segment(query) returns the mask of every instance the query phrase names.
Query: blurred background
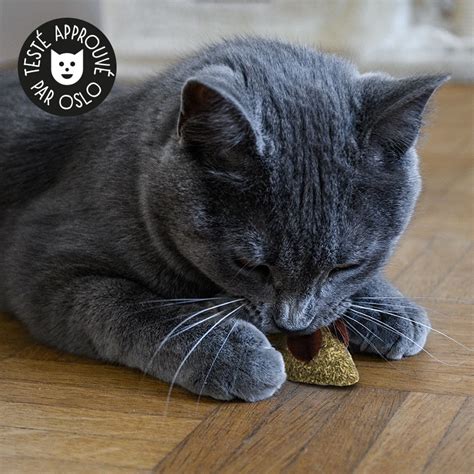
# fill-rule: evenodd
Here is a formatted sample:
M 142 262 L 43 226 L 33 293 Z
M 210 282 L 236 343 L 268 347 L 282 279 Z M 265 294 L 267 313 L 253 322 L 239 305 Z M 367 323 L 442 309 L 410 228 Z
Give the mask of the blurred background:
M 451 72 L 454 81 L 472 82 L 474 78 L 473 41 L 474 0 L 324 0 L 302 1 L 293 0 L 236 1 L 177 0 L 173 1 L 141 0 L 0 0 L 0 67 L 15 65 L 22 43 L 35 27 L 51 19 L 70 16 L 83 19 L 96 25 L 108 36 L 117 54 L 119 80 L 134 80 L 159 70 L 178 57 L 210 41 L 238 34 L 256 34 L 287 39 L 312 45 L 325 50 L 339 53 L 352 59 L 362 71 L 384 70 L 398 76 L 420 73 Z

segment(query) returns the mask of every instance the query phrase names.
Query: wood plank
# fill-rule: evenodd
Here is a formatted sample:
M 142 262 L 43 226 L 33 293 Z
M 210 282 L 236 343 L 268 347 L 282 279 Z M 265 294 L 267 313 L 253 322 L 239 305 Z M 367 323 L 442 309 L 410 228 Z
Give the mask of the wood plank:
M 449 190 L 433 199 L 431 205 L 425 211 L 425 212 L 417 216 L 416 227 L 412 235 L 424 235 L 428 234 L 443 237 L 472 239 L 474 234 L 473 218 L 474 212 L 474 167 L 471 166 L 460 178 L 453 183 Z
M 113 412 L 156 416 L 165 414 L 165 409 L 168 408 L 167 416 L 171 419 L 182 418 L 194 420 L 199 420 L 215 408 L 216 402 L 203 397 L 198 406 L 195 396 L 179 390 L 173 392 L 169 406 L 166 405 L 166 396 L 162 390 L 151 393 L 142 392 L 138 389 L 122 390 L 91 388 L 86 386 L 64 385 L 45 382 L 31 382 L 19 380 L 2 379 L 0 383 L 0 400 L 7 402 L 13 402 L 69 408 L 82 408 L 94 410 L 107 410 L 113 416 Z
M 411 393 L 375 441 L 355 470 L 354 474 L 388 473 L 416 473 L 421 472 L 435 450 L 465 400 L 463 397 L 449 397 L 429 394 Z
M 395 282 L 402 292 L 409 296 L 419 297 L 434 296 L 433 292 L 444 279 L 456 266 L 461 261 L 467 257 L 471 249 L 472 241 L 461 239 L 449 239 L 437 237 L 431 241 L 429 246 L 414 260 L 410 266 L 406 267 L 403 273 L 399 275 Z
M 424 468 L 424 473 L 437 474 L 443 474 L 448 472 L 457 473 L 472 473 L 474 465 L 474 399 L 468 398 L 464 403 L 446 432 L 433 454 Z
M 225 404 L 214 412 L 182 443 L 155 468 L 155 472 L 265 473 L 282 471 L 297 472 L 330 472 L 340 472 L 329 470 L 336 466 L 343 468 L 345 455 L 349 463 L 359 459 L 371 444 L 380 430 L 398 408 L 406 396 L 403 392 L 361 389 L 357 387 L 346 389 L 324 388 L 287 384 L 277 397 L 255 405 Z M 346 441 L 339 431 L 343 428 L 348 432 Z M 203 439 L 213 449 L 203 449 Z M 323 455 L 329 448 L 333 452 L 332 456 Z
M 473 328 L 472 323 L 473 322 L 474 308 L 472 308 L 472 304 L 474 299 L 474 273 L 473 269 L 474 265 L 474 248 L 472 247 L 468 252 L 445 277 L 440 283 L 436 289 L 435 297 L 442 299 L 453 299 L 471 303 L 471 311 L 470 316 L 466 318 L 471 324 L 471 333 Z
M 286 472 L 295 472 L 350 473 L 377 438 L 385 426 L 401 405 L 407 396 L 407 392 L 359 388 L 353 391 L 338 408 L 334 415 L 298 454 L 292 462 L 286 466 Z
M 145 474 L 150 470 L 125 467 L 114 466 L 94 463 L 81 462 L 80 464 L 76 461 L 66 461 L 58 459 L 43 459 L 28 457 L 23 453 L 18 456 L 8 456 L 0 455 L 0 466 L 3 474 L 45 473 L 50 474 L 99 474 L 103 473 L 112 474 Z
M 148 441 L 158 441 L 164 446 L 173 447 L 187 435 L 200 423 L 198 419 L 171 417 L 160 415 L 146 414 L 77 408 L 51 406 L 33 403 L 17 403 L 0 401 L 0 422 L 3 427 L 28 428 L 36 430 L 54 431 L 68 433 L 80 433 L 86 435 L 132 439 Z M 162 438 L 164 431 L 168 433 L 164 443 Z
M 391 281 L 395 281 L 397 277 L 401 275 L 422 253 L 426 251 L 431 244 L 431 240 L 427 240 L 426 238 L 412 237 L 405 237 L 402 238 L 394 256 L 390 261 L 384 272 Z
M 43 460 L 55 460 L 94 463 L 114 466 L 135 467 L 141 469 L 146 469 L 151 467 L 163 456 L 169 451 L 169 447 L 155 441 L 150 441 L 111 437 L 102 437 L 76 433 L 68 433 L 26 428 L 6 427 L 0 425 L 0 455 L 19 457 L 25 454 L 25 447 L 27 447 L 26 455 Z
M 97 363 L 96 365 L 74 364 L 55 361 L 41 361 L 19 359 L 14 356 L 0 363 L 0 384 L 9 381 L 19 381 L 42 384 L 47 381 L 48 385 L 62 386 L 70 394 L 73 387 L 77 393 L 83 391 L 93 393 L 101 400 L 110 400 L 114 397 L 134 397 L 134 394 L 149 400 L 151 396 L 155 401 L 152 408 L 159 413 L 165 413 L 166 401 L 169 385 L 151 377 L 145 376 L 141 373 L 127 368 Z M 195 396 L 177 386 L 172 393 L 169 415 L 175 416 L 185 410 L 185 416 L 200 418 L 212 408 L 214 403 L 204 397 L 197 406 Z M 38 389 L 45 389 L 40 384 Z M 104 393 L 102 398 L 99 392 Z M 89 403 L 95 403 L 94 399 Z

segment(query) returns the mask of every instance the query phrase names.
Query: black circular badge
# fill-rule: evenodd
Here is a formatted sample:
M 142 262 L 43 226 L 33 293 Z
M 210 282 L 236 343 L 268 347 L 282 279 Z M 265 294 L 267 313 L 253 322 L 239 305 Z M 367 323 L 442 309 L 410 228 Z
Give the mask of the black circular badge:
M 62 116 L 73 116 L 85 113 L 98 106 L 108 95 L 113 85 L 116 74 L 116 60 L 112 46 L 104 34 L 93 25 L 85 21 L 72 18 L 62 18 L 49 21 L 36 28 L 29 36 L 22 47 L 18 62 L 19 79 L 26 94 L 34 104 L 47 112 Z

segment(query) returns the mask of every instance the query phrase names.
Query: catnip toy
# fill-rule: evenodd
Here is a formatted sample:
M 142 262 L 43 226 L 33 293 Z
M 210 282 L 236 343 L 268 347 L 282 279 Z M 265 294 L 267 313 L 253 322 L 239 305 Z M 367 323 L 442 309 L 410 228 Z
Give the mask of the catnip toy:
M 342 320 L 337 320 L 331 329 L 327 327 L 319 329 L 314 334 L 299 336 L 291 336 L 279 335 L 273 338 L 276 348 L 282 353 L 285 363 L 288 380 L 296 382 L 320 385 L 343 386 L 349 386 L 358 382 L 359 374 L 352 358 L 347 348 L 349 340 L 347 329 Z

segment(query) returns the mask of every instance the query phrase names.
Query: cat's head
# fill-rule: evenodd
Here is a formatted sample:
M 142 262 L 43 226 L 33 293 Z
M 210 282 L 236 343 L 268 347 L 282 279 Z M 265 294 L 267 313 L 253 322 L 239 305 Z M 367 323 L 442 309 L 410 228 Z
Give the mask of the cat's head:
M 79 81 L 83 73 L 83 50 L 81 50 L 75 54 L 69 53 L 64 53 L 60 54 L 51 49 L 51 73 L 54 79 L 59 83 L 63 85 L 72 85 Z
M 261 323 L 267 328 L 275 327 L 288 331 L 313 330 L 335 319 L 345 300 L 381 269 L 410 218 L 420 189 L 420 179 L 415 147 L 427 101 L 446 76 L 439 76 L 398 79 L 379 74 L 360 75 L 347 61 L 301 48 L 283 47 L 279 50 L 259 52 L 232 63 L 204 67 L 186 80 L 182 88 L 177 135 L 168 145 L 160 168 L 158 192 L 167 209 L 160 217 L 160 224 L 172 239 L 177 251 L 225 292 L 265 306 L 268 320 Z

